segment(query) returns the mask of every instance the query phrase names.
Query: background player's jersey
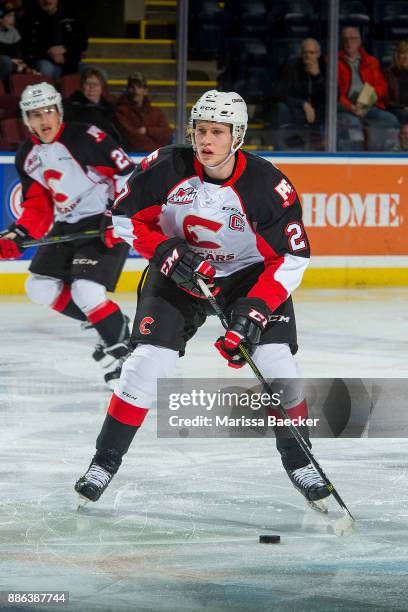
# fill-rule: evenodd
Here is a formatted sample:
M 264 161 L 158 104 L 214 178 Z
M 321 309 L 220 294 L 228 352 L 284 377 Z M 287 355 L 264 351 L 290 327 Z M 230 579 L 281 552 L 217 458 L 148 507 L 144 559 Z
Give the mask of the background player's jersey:
M 26 140 L 19 149 L 16 156 L 16 167 L 22 183 L 23 191 L 23 213 L 17 223 L 26 228 L 31 236 L 38 238 L 46 232 L 53 221 L 62 221 L 72 224 L 85 218 L 105 212 L 109 202 L 120 192 L 126 180 L 134 168 L 134 164 L 127 155 L 112 138 L 95 126 L 76 123 L 63 124 L 58 134 L 52 143 L 44 144 L 34 136 Z
M 254 155 L 239 150 L 232 176 L 221 185 L 204 177 L 202 165 L 197 160 L 191 147 L 169 146 L 153 153 L 143 160 L 116 201 L 113 212 L 113 220 L 116 232 L 144 256 L 150 259 L 160 243 L 170 237 L 178 236 L 186 240 L 191 249 L 213 264 L 219 276 L 226 276 L 258 262 L 264 262 L 266 269 L 248 295 L 263 298 L 274 310 L 298 286 L 309 260 L 309 246 L 302 222 L 302 211 L 295 189 L 287 178 L 272 164 Z

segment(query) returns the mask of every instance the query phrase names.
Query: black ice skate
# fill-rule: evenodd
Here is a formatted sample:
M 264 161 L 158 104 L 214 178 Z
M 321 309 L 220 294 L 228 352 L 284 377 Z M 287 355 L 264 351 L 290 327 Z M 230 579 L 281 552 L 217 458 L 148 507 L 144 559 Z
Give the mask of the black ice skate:
M 326 484 L 315 469 L 313 465 L 310 463 L 305 466 L 294 470 L 286 470 L 289 477 L 295 487 L 305 498 L 308 503 L 314 508 L 323 512 L 327 512 L 327 508 L 322 500 L 330 495 L 330 491 L 328 489 Z
M 89 501 L 96 502 L 107 487 L 119 468 L 122 460 L 120 453 L 114 450 L 100 451 L 98 450 L 93 458 L 87 471 L 75 484 L 75 490 L 80 496 L 81 499 L 80 506 Z
M 117 361 L 117 357 L 109 352 L 109 348 L 106 343 L 98 333 L 98 339 L 91 357 L 98 363 L 98 365 L 104 369 L 114 370 L 118 364 L 115 365 L 115 368 L 112 368 L 112 364 Z M 129 324 L 130 320 L 127 315 L 124 315 L 124 323 L 120 335 L 120 343 L 127 345 L 130 337 Z M 81 324 L 81 329 L 88 329 L 93 326 L 88 321 Z
M 115 360 L 105 370 L 104 378 L 105 382 L 109 388 L 113 391 L 120 377 L 123 365 L 128 355 L 128 352 L 126 352 L 126 355 Z

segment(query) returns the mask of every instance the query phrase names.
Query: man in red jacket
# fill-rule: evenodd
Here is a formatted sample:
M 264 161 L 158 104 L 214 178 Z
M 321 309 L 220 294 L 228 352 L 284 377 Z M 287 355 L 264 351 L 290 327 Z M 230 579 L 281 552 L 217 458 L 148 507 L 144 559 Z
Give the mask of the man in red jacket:
M 141 72 L 136 72 L 128 78 L 127 92 L 119 98 L 116 109 L 117 119 L 125 133 L 129 144 L 129 149 L 133 152 L 151 152 L 163 146 L 170 144 L 172 133 L 171 129 L 162 111 L 158 108 L 152 106 L 147 95 L 147 84 L 144 76 Z
M 339 131 L 338 150 L 363 150 L 365 139 L 363 129 L 367 128 L 367 148 L 373 150 L 389 150 L 395 148 L 398 122 L 392 113 L 385 111 L 384 99 L 387 94 L 387 84 L 381 70 L 378 60 L 366 52 L 361 45 L 361 36 L 357 27 L 344 27 L 341 36 L 342 48 L 339 52 L 338 68 L 339 102 L 338 127 Z M 356 101 L 365 83 L 369 84 L 374 88 L 377 98 L 375 104 L 368 109 Z

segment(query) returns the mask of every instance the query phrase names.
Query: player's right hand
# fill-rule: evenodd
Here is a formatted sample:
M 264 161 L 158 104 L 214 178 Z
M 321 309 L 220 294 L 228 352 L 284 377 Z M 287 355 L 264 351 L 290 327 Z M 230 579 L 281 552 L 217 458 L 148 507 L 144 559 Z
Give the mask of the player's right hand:
M 15 226 L 9 231 L 0 235 L 0 259 L 13 259 L 17 258 L 21 256 L 23 252 L 22 241 L 28 237 L 28 234 L 24 228 L 19 227 Z
M 157 248 L 152 260 L 159 268 L 162 274 L 171 279 L 182 289 L 195 297 L 205 298 L 196 282 L 196 274 L 204 279 L 212 290 L 214 284 L 215 268 L 208 262 L 189 248 L 186 242 L 180 238 L 170 238 L 160 244 Z M 214 296 L 217 292 L 213 291 Z
M 243 342 L 248 353 L 252 356 L 258 345 L 263 331 L 267 325 L 270 312 L 269 308 L 264 301 L 258 298 L 251 298 L 246 297 L 237 299 L 230 314 L 228 328 L 224 336 L 218 338 L 215 345 L 220 354 L 228 361 L 228 366 L 234 368 L 241 368 L 247 363 L 240 351 L 239 346 Z

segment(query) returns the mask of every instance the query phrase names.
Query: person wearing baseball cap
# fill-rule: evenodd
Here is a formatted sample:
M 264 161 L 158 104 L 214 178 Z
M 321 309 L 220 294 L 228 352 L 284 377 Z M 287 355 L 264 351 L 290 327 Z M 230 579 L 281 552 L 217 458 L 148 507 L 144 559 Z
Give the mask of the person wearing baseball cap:
M 11 2 L 0 4 L 0 79 L 7 79 L 12 72 L 22 72 L 26 67 L 22 57 L 22 41 L 21 36 L 15 25 L 15 13 L 17 9 Z
M 145 77 L 141 72 L 137 71 L 129 75 L 126 92 L 122 95 L 118 101 L 116 109 L 117 119 L 126 134 L 129 144 L 129 149 L 134 152 L 149 152 L 166 145 L 170 143 L 172 135 L 171 129 L 164 114 L 159 108 L 152 106 L 148 94 L 147 81 Z

